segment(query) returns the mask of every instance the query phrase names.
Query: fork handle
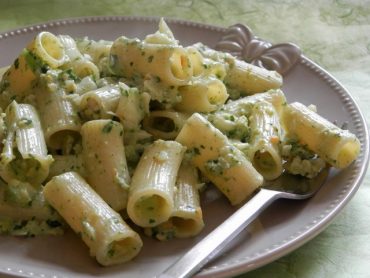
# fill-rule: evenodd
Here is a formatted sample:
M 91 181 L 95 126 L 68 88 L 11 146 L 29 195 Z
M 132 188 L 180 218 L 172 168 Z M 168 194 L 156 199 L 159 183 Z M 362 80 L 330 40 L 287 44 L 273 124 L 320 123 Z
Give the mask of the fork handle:
M 240 208 L 202 240 L 193 247 L 182 257 L 155 278 L 184 278 L 189 277 L 198 271 L 211 260 L 237 235 L 243 230 L 269 205 L 275 200 L 279 198 L 280 192 L 264 189 L 260 189 L 256 195 Z

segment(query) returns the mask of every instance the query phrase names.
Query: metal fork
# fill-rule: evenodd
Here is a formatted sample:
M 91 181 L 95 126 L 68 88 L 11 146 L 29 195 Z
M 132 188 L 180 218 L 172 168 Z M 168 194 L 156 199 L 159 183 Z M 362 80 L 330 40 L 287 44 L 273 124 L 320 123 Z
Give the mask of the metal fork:
M 230 241 L 243 230 L 268 206 L 274 201 L 280 198 L 300 200 L 306 199 L 312 197 L 321 187 L 324 184 L 329 172 L 329 168 L 325 168 L 319 175 L 312 179 L 287 174 L 283 174 L 280 178 L 272 182 L 267 183 L 247 202 L 219 226 L 193 247 L 182 257 L 155 278 L 184 278 L 192 276 L 211 260 L 215 258 Z

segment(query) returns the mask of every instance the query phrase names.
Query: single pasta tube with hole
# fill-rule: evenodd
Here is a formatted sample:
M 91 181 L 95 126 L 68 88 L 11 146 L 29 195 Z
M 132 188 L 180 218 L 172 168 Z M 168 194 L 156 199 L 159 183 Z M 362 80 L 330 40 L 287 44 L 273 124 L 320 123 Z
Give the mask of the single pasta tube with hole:
M 321 158 L 334 167 L 341 169 L 348 166 L 358 157 L 361 147 L 361 145 L 357 137 L 352 133 L 347 130 L 343 130 L 327 120 L 301 103 L 295 102 L 286 106 L 283 113 L 283 123 L 288 137 L 297 138 L 301 144 L 306 145 L 307 148 L 318 154 Z
M 144 118 L 143 123 L 143 129 L 154 136 L 155 139 L 171 140 L 175 139 L 185 122 L 189 116 L 189 114 L 175 111 L 167 110 L 158 110 L 156 111 L 151 111 L 148 116 Z
M 142 246 L 142 242 L 138 234 L 134 231 L 123 221 L 122 217 L 109 206 L 89 185 L 81 176 L 74 172 L 68 172 L 55 177 L 44 186 L 44 195 L 46 199 L 59 213 L 76 233 L 80 235 L 82 239 L 89 248 L 91 257 L 93 255 L 101 265 L 106 266 L 123 263 L 130 260 L 137 255 Z
M 77 114 L 77 110 L 70 100 L 66 98 L 66 95 L 63 89 L 59 88 L 52 90 L 48 87 L 41 88 L 36 95 L 37 106 L 42 124 L 44 132 L 46 143 L 49 148 L 57 150 L 63 150 L 63 154 L 68 154 L 74 142 L 80 138 L 80 133 L 79 133 L 81 126 L 80 120 Z
M 194 113 L 186 122 L 176 139 L 176 141 L 187 147 L 187 151 L 191 158 L 191 162 L 228 198 L 232 205 L 236 205 L 246 200 L 256 189 L 262 185 L 263 179 L 243 153 L 231 144 L 226 136 L 224 135 L 200 114 Z
M 281 129 L 278 115 L 272 104 L 268 102 L 262 101 L 254 104 L 251 111 L 249 119 L 250 127 L 252 135 L 250 145 L 250 159 L 253 165 L 260 174 L 267 180 L 272 180 L 280 176 L 283 170 L 282 159 L 279 148 L 281 137 Z
M 108 85 L 88 92 L 82 95 L 79 105 L 79 109 L 80 117 L 84 120 L 109 119 L 113 117 L 118 105 L 121 95 L 122 90 L 126 90 L 130 88 L 121 82 L 118 86 Z
M 174 205 L 174 192 L 177 173 L 180 166 L 185 149 L 182 145 L 174 141 L 170 141 L 157 140 L 153 144 L 146 148 L 134 172 L 131 183 L 127 207 L 127 212 L 131 220 L 140 227 L 151 227 L 156 226 L 168 220 L 173 211 Z
M 5 88 L 6 93 L 1 93 L 1 106 L 3 110 L 9 105 L 12 100 L 16 100 L 18 102 L 23 102 L 23 99 L 27 96 L 27 92 L 33 89 L 34 84 L 41 73 L 45 73 L 50 68 L 54 69 L 63 65 L 66 61 L 65 50 L 58 37 L 49 32 L 44 31 L 39 33 L 20 54 L 3 76 L 0 87 Z
M 199 112 L 208 113 L 216 110 L 222 106 L 228 98 L 228 94 L 225 86 L 222 81 L 212 77 L 207 77 L 205 78 L 194 79 L 193 82 L 187 85 L 179 87 L 179 92 L 181 97 L 181 101 L 175 105 L 175 109 L 179 111 L 187 112 L 191 113 L 195 112 Z
M 6 120 L 7 132 L 4 141 L 4 146 L 1 155 L 1 165 L 0 170 L 1 176 L 7 183 L 14 179 L 33 184 L 40 184 L 47 178 L 50 165 L 53 161 L 52 156 L 47 154 L 47 150 L 39 118 L 36 109 L 32 106 L 28 104 L 17 104 L 14 100 L 6 110 Z
M 130 178 L 127 166 L 123 137 L 123 127 L 118 121 L 106 120 L 101 119 L 89 121 L 82 125 L 81 130 L 83 152 L 82 153 L 87 176 L 87 180 L 90 185 L 114 210 L 119 211 L 126 208 Z
M 229 64 L 228 70 L 224 81 L 233 89 L 239 90 L 242 94 L 247 95 L 264 92 L 271 89 L 276 89 L 281 87 L 283 82 L 282 77 L 278 72 L 265 69 L 234 58 L 232 59 L 228 59 L 226 60 Z
M 130 79 L 142 78 L 149 74 L 155 76 L 158 82 L 163 82 L 168 85 L 177 86 L 187 84 L 193 74 L 191 62 L 185 49 L 179 46 L 163 44 L 156 44 L 146 43 L 137 39 L 129 39 L 123 36 L 114 41 L 111 49 L 110 58 L 110 66 L 114 74 Z
M 179 170 L 176 183 L 176 189 L 174 195 L 174 209 L 169 220 L 155 227 L 145 229 L 145 233 L 150 236 L 156 237 L 159 240 L 168 240 L 174 238 L 188 238 L 196 235 L 203 229 L 204 225 L 200 204 L 198 188 L 199 183 L 197 169 L 188 162 L 183 161 Z
M 57 68 L 61 66 L 66 62 L 66 58 L 65 53 L 66 50 L 61 42 L 58 37 L 47 31 L 43 31 L 38 34 L 35 38 L 27 47 L 27 49 L 36 55 L 48 65 L 52 68 Z

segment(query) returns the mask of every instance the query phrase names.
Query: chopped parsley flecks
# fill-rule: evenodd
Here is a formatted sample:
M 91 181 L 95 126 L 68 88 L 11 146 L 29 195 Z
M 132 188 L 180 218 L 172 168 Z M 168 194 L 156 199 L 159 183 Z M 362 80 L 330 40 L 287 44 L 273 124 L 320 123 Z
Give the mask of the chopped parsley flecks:
M 108 123 L 103 126 L 102 131 L 104 133 L 109 133 L 111 132 L 114 125 L 114 121 L 109 121 Z

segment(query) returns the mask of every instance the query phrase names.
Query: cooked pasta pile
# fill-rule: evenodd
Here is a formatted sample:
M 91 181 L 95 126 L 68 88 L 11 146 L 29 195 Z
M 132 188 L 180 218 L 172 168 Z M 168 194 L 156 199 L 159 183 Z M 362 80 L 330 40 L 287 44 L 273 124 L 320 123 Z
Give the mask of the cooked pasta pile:
M 360 144 L 355 135 L 334 125 L 317 114 L 314 108 L 297 102 L 288 104 L 281 88 L 283 80 L 279 73 L 254 66 L 225 53 L 214 50 L 200 43 L 185 47 L 177 41 L 165 22 L 161 19 L 158 31 L 142 40 L 122 36 L 113 41 L 95 41 L 88 38 L 74 39 L 67 35 L 55 35 L 49 32 L 41 32 L 24 49 L 9 68 L 4 71 L 0 86 L 0 136 L 1 140 L 0 185 L 0 234 L 33 236 L 43 234 L 61 234 L 68 225 L 80 236 L 90 249 L 90 253 L 101 265 L 111 265 L 128 261 L 138 254 L 142 246 L 141 237 L 129 225 L 139 226 L 144 234 L 163 240 L 196 236 L 204 226 L 199 192 L 205 183 L 217 187 L 234 206 L 244 202 L 267 180 L 275 180 L 285 171 L 311 178 L 318 174 L 326 164 L 339 168 L 345 168 L 355 160 L 360 150 Z

